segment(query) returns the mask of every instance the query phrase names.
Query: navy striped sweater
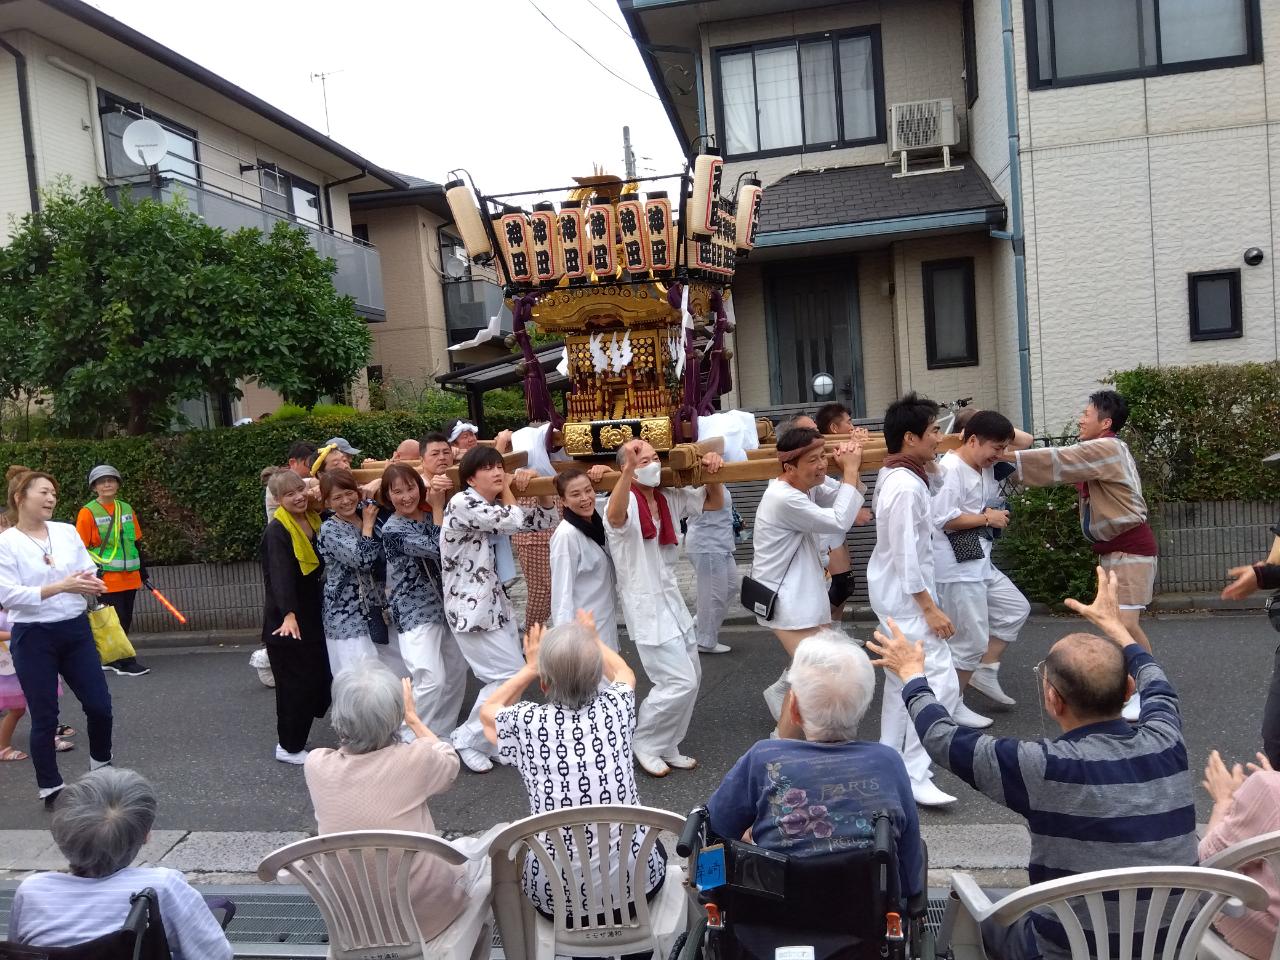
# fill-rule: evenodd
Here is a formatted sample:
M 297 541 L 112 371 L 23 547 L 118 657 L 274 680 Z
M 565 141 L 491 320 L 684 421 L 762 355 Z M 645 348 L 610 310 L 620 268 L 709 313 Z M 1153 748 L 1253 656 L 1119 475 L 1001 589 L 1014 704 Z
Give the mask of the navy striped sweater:
M 1142 698 L 1139 723 L 1131 725 L 1120 718 L 1084 726 L 1051 740 L 1032 741 L 994 737 L 956 724 L 920 676 L 903 686 L 902 696 L 921 740 L 931 758 L 998 803 L 1026 817 L 1031 843 L 1029 879 L 1033 884 L 1083 872 L 1135 866 L 1184 866 L 1198 863 L 1193 786 L 1175 690 L 1156 661 L 1139 644 L 1129 644 L 1123 654 Z M 1053 915 L 1037 913 L 1032 922 L 1048 957 L 1068 945 L 1061 926 Z

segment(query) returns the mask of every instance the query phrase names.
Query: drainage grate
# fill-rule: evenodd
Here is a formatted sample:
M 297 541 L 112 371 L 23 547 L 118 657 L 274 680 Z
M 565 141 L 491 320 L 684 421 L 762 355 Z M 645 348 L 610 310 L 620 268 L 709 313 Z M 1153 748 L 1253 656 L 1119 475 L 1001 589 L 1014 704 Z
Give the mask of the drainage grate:
M 328 938 L 320 912 L 307 894 L 284 893 L 276 889 L 247 887 L 217 887 L 218 895 L 230 896 L 237 905 L 236 916 L 226 931 L 237 958 L 318 958 L 327 955 Z M 7 939 L 7 925 L 15 884 L 0 885 L 0 940 Z M 926 925 L 935 933 L 939 930 L 947 905 L 947 897 L 929 899 Z M 492 940 L 490 960 L 505 960 L 501 942 L 495 928 Z

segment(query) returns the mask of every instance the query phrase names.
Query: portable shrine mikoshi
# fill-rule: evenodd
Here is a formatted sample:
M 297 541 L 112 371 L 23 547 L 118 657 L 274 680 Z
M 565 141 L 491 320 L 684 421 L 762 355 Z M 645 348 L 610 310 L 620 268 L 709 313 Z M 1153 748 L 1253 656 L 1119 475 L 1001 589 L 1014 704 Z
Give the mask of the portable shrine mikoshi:
M 700 484 L 698 419 L 717 413 L 716 401 L 731 388 L 731 352 L 724 341 L 734 327 L 726 307 L 738 260 L 747 256 L 755 244 L 763 192 L 757 179 L 740 177 L 732 197 L 721 196 L 723 162 L 714 148 L 705 147 L 681 174 L 625 179 L 601 173 L 576 179 L 572 186 L 485 196 L 457 171 L 445 186 L 446 199 L 470 259 L 495 266 L 513 319 L 513 338 L 520 351 L 527 412 L 531 424 L 549 422 L 548 445 L 578 460 L 612 459 L 623 444 L 639 437 L 652 445 L 664 461 L 663 485 Z M 564 416 L 556 409 L 532 346 L 530 326 L 564 338 L 569 382 Z M 771 422 L 757 421 L 760 447 L 744 462 L 726 464 L 714 479 L 727 483 L 766 480 L 779 474 Z M 876 470 L 884 456 L 883 438 L 873 434 L 864 446 L 864 469 Z M 537 478 L 523 492 L 538 497 L 554 492 L 551 478 Z M 355 472 L 364 481 L 380 475 L 382 463 Z M 525 465 L 525 454 L 506 455 L 508 470 Z M 612 489 L 616 472 L 596 484 L 598 490 Z M 528 211 L 513 203 L 537 198 Z M 828 452 L 845 438 L 829 437 Z M 546 197 L 560 196 L 559 208 Z

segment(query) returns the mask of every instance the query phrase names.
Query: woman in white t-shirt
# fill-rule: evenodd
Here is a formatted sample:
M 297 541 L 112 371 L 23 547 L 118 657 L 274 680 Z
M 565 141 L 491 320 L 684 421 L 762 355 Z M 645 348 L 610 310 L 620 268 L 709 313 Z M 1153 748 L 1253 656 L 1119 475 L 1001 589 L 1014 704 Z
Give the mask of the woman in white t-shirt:
M 619 655 L 602 642 L 588 613 L 579 610 L 578 620 L 544 632 L 536 625 L 525 638 L 525 667 L 496 691 L 482 708 L 481 718 L 486 737 L 497 746 L 502 759 L 520 771 L 533 815 L 569 807 L 603 804 L 640 805 L 632 763 L 632 739 L 636 722 L 635 675 Z M 579 873 L 572 831 L 561 829 L 571 863 L 560 865 L 561 896 L 571 917 L 587 917 L 591 911 Z M 618 872 L 629 878 L 647 832 L 641 827 L 635 831 L 624 865 L 621 852 L 621 828 L 613 828 L 607 855 L 610 860 L 610 893 L 619 889 Z M 553 916 L 552 876 L 541 874 L 531 853 L 524 865 L 523 888 L 537 911 L 548 917 Z M 651 849 L 644 877 L 644 895 L 651 900 L 664 881 L 667 856 L 657 841 Z M 541 682 L 546 702 L 517 701 L 534 680 Z M 634 902 L 634 892 L 626 889 L 626 903 L 613 903 L 614 910 L 624 914 Z M 598 863 L 602 850 L 593 845 L 592 860 Z
M 8 484 L 8 505 L 15 524 L 0 534 L 0 605 L 8 610 L 13 622 L 10 651 L 27 703 L 31 721 L 30 748 L 40 797 L 49 805 L 64 786 L 56 761 L 55 741 L 58 730 L 58 677 L 62 677 L 80 702 L 87 720 L 91 770 L 110 763 L 112 754 L 112 719 L 111 700 L 87 615 L 87 598 L 103 594 L 106 589 L 74 526 L 51 520 L 58 496 L 57 482 L 48 474 L 31 470 L 14 476 Z

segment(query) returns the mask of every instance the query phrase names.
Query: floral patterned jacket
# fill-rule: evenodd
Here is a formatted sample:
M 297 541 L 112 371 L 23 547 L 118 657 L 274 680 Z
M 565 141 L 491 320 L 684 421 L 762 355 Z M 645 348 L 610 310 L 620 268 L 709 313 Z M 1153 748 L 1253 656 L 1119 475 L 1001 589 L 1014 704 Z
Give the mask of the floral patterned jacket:
M 315 548 L 325 562 L 324 576 L 323 615 L 325 634 L 329 639 L 351 639 L 369 636 L 368 617 L 382 614 L 376 609 L 385 605 L 385 567 L 382 541 L 374 537 L 365 537 L 352 524 L 331 516 L 323 522 L 315 541 Z
M 553 508 L 534 507 L 530 510 L 488 502 L 471 487 L 453 496 L 445 509 L 440 538 L 440 546 L 444 585 L 444 604 L 447 621 L 454 632 L 474 632 L 501 629 L 514 619 L 514 609 L 497 575 L 493 538 L 493 534 L 510 534 L 550 529 L 559 521 L 559 513 Z

